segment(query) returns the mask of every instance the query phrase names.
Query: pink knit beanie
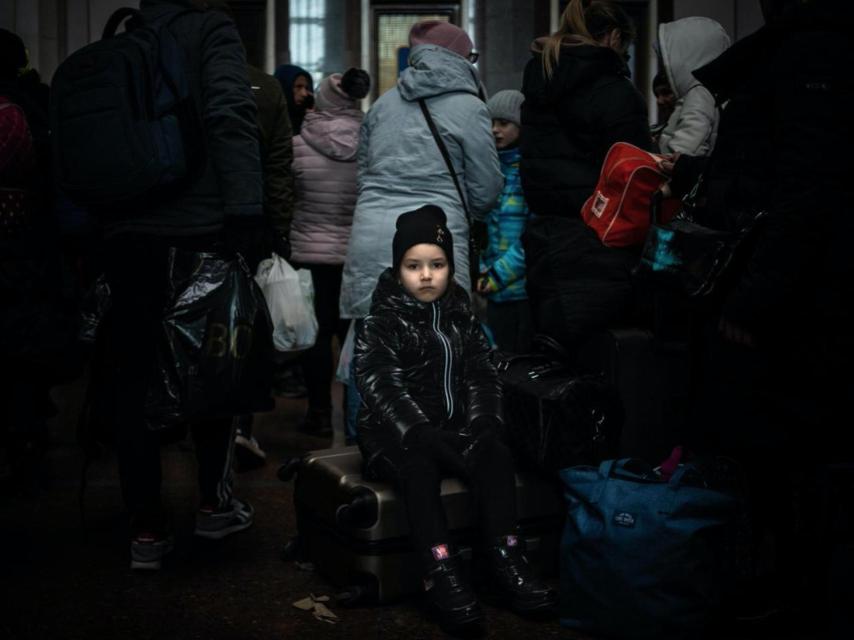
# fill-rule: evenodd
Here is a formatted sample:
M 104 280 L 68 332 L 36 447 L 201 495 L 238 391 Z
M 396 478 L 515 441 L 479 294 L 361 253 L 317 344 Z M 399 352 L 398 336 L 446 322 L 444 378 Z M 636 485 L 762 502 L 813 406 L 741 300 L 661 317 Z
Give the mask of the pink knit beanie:
M 449 22 L 436 20 L 429 20 L 417 23 L 412 27 L 409 36 L 410 47 L 414 47 L 420 44 L 434 44 L 447 49 L 465 58 L 471 54 L 473 47 L 473 43 L 465 31 Z

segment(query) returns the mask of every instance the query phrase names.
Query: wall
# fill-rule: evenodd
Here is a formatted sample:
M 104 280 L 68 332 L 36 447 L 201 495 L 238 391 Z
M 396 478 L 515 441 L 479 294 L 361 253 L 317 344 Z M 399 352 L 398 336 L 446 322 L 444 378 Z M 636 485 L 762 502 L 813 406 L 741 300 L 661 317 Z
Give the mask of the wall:
M 673 13 L 674 19 L 691 16 L 705 16 L 718 20 L 734 41 L 742 38 L 752 33 L 762 26 L 763 22 L 759 4 L 759 0 L 673 0 Z
M 0 27 L 14 31 L 21 36 L 30 52 L 31 63 L 48 82 L 59 63 L 70 53 L 100 38 L 107 20 L 115 10 L 124 6 L 138 6 L 138 0 L 0 0 Z M 275 13 L 265 9 L 266 0 L 230 0 L 243 19 L 244 31 L 257 41 L 257 45 L 252 49 L 253 61 L 260 66 L 273 66 L 275 51 L 267 51 L 265 40 L 264 25 L 267 16 Z M 283 14 L 287 16 L 285 0 L 277 0 L 277 8 L 284 5 Z
M 20 34 L 30 51 L 32 65 L 49 81 L 57 65 L 66 55 L 99 38 L 108 17 L 115 9 L 137 2 L 129 0 L 0 0 L 0 26 Z M 523 68 L 530 56 L 529 47 L 533 38 L 548 32 L 551 0 L 468 0 L 474 4 L 478 17 L 477 46 L 481 54 L 480 71 L 490 93 L 503 89 L 519 87 Z M 758 0 L 672 0 L 672 16 L 678 18 L 693 15 L 704 15 L 718 20 L 735 40 L 754 32 L 762 23 Z M 341 49 L 326 52 L 331 68 L 342 68 L 358 62 L 359 33 L 354 24 L 359 17 L 357 0 L 345 0 L 348 11 L 340 11 L 341 0 L 334 0 L 340 6 L 329 18 L 336 23 L 334 44 Z M 286 57 L 287 0 L 276 0 L 277 62 L 284 62 Z
M 64 56 L 65 29 L 64 0 L 1 0 L 0 5 L 0 27 L 16 32 L 21 37 L 29 51 L 31 66 L 40 71 L 44 78 L 49 79 L 59 62 Z
M 549 1 L 515 0 L 489 0 L 477 3 L 479 27 L 477 37 L 477 48 L 480 53 L 479 70 L 489 93 L 493 94 L 504 89 L 520 89 L 524 67 L 530 58 L 530 46 L 535 37 L 547 34 Z

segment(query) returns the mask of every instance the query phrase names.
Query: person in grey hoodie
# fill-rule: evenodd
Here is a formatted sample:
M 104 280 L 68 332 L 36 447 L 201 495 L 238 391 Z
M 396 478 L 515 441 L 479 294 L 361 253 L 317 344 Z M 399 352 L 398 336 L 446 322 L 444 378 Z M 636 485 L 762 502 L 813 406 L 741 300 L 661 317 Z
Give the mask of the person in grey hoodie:
M 391 245 L 397 213 L 433 204 L 444 209 L 455 243 L 456 279 L 469 291 L 469 223 L 456 188 L 419 105 L 423 98 L 449 153 L 472 216 L 480 220 L 494 207 L 503 187 L 503 180 L 492 134 L 490 115 L 481 97 L 479 76 L 471 61 L 473 43 L 462 29 L 443 21 L 426 21 L 415 24 L 410 33 L 410 66 L 402 72 L 397 85 L 378 99 L 368 113 L 362 126 L 359 154 L 359 193 L 342 281 L 341 313 L 344 318 L 362 318 L 368 314 L 372 295 L 380 274 L 391 265 Z
M 364 70 L 352 68 L 343 74 L 334 73 L 320 83 L 316 96 L 316 110 L 306 114 L 300 135 L 294 138 L 294 169 L 297 193 L 296 207 L 290 235 L 293 263 L 311 270 L 314 287 L 314 307 L 319 326 L 316 343 L 301 359 L 308 395 L 308 409 L 302 429 L 320 435 L 331 429 L 332 402 L 330 390 L 333 373 L 332 337 L 337 334 L 343 345 L 348 323 L 341 321 L 339 313 L 339 295 L 343 267 L 357 195 L 357 156 L 360 129 L 364 114 L 358 107 L 358 101 L 367 95 L 371 79 Z
M 661 64 L 677 100 L 673 111 L 660 135 L 658 142 L 660 151 L 665 154 L 682 153 L 694 156 L 709 156 L 714 148 L 720 115 L 711 92 L 693 76 L 692 72 L 715 59 L 730 46 L 730 38 L 719 23 L 707 17 L 689 17 L 659 25 L 658 51 Z

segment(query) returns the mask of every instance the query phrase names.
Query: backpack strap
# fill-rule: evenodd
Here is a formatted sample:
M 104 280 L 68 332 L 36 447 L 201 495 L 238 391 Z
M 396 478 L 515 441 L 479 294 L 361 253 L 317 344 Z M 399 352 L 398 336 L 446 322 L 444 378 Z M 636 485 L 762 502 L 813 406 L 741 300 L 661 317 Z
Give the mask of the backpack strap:
M 124 7 L 116 10 L 110 17 L 104 28 L 101 39 L 107 39 L 115 36 L 117 29 L 126 19 L 131 18 L 130 26 L 136 26 L 140 24 L 144 24 L 145 20 L 142 14 L 138 9 L 128 7 Z

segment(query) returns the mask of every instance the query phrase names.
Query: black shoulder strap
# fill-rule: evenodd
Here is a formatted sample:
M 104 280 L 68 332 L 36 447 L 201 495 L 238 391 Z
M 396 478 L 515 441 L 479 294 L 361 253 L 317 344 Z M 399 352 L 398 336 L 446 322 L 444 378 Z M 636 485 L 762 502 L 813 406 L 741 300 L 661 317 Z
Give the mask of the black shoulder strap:
M 446 164 L 459 196 L 467 219 L 471 222 L 466 200 L 460 184 L 448 151 L 439 133 L 424 99 L 423 98 L 418 100 L 422 112 L 442 156 Z
M 107 39 L 114 36 L 118 28 L 125 19 L 130 18 L 132 23 L 139 24 L 144 23 L 144 19 L 141 12 L 137 9 L 128 7 L 124 7 L 116 10 L 110 17 L 104 28 L 101 39 Z

